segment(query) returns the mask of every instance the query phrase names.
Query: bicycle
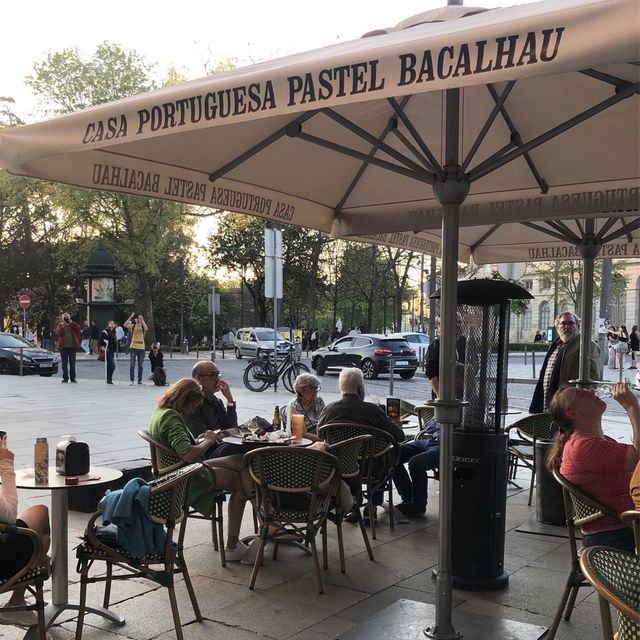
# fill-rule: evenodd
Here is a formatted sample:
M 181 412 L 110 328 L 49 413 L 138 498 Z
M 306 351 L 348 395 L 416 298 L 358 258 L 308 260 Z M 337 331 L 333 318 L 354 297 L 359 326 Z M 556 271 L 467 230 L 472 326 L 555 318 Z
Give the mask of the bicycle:
M 297 361 L 294 355 L 295 351 L 295 346 L 291 345 L 286 356 L 275 367 L 271 356 L 265 354 L 261 358 L 251 361 L 245 370 L 243 376 L 244 385 L 251 391 L 260 392 L 277 383 L 281 379 L 285 387 L 289 392 L 293 393 L 293 383 L 299 374 L 305 372 L 309 373 L 309 368 L 305 365 Z

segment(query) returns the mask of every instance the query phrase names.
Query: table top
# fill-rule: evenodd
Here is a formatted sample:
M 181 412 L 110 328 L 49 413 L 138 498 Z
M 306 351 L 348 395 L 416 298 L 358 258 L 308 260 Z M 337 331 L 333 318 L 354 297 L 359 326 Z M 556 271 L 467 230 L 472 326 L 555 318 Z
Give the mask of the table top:
M 306 438 L 294 439 L 281 439 L 272 441 L 268 440 L 249 441 L 237 436 L 227 436 L 222 439 L 222 442 L 226 444 L 230 444 L 247 448 L 253 448 L 269 446 L 285 446 L 306 447 L 311 445 L 312 441 Z
M 49 466 L 49 482 L 45 484 L 36 484 L 34 472 L 33 468 L 29 468 L 20 470 L 16 470 L 16 484 L 17 488 L 26 489 L 47 489 L 51 490 L 62 489 L 71 489 L 84 486 L 104 484 L 118 479 L 123 475 L 121 470 L 104 467 L 91 467 L 88 474 L 77 476 L 80 482 L 76 485 L 65 485 L 65 476 L 56 473 L 56 466 Z

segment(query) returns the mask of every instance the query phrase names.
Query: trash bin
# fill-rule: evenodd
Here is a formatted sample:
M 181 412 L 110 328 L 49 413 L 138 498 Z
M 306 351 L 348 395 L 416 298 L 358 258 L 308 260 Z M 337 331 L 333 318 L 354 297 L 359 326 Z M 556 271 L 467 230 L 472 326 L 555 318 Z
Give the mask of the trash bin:
M 546 456 L 548 451 L 551 446 L 551 442 L 545 441 L 536 441 L 535 448 L 536 484 L 536 515 L 537 521 L 541 523 L 562 526 L 566 525 L 566 520 L 561 486 L 547 469 L 545 463 Z
M 508 575 L 504 569 L 504 556 L 507 476 L 508 461 L 507 450 L 508 436 L 503 433 L 475 433 L 454 431 L 452 446 L 453 463 L 452 522 L 452 574 L 454 587 L 470 590 L 488 590 L 504 588 L 508 582 Z
M 215 362 L 215 357 L 216 355 L 215 350 L 212 350 L 210 353 L 210 358 L 211 362 Z
M 184 354 L 189 354 L 189 344 L 187 339 L 185 338 L 182 343 L 181 348 L 181 353 Z

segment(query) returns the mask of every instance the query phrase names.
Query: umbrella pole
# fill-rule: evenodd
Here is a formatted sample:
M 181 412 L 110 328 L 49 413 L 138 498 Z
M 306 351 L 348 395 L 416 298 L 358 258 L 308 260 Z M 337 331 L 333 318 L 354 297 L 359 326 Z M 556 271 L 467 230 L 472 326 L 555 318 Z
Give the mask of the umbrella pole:
M 454 640 L 462 636 L 452 626 L 452 530 L 452 434 L 453 426 L 460 423 L 461 405 L 455 394 L 455 362 L 457 315 L 457 270 L 460 206 L 468 194 L 469 185 L 465 179 L 458 179 L 459 164 L 458 160 L 460 93 L 458 89 L 446 90 L 445 171 L 445 181 L 433 184 L 434 192 L 442 206 L 442 263 L 441 320 L 439 372 L 439 397 L 434 403 L 436 420 L 441 423 L 439 476 L 440 480 L 439 508 L 440 512 L 439 531 L 439 553 L 436 583 L 436 616 L 435 625 L 425 628 L 424 635 L 439 640 Z
M 590 360 L 593 323 L 592 316 L 594 284 L 594 265 L 595 259 L 601 247 L 601 243 L 595 238 L 594 229 L 594 219 L 585 219 L 585 231 L 582 239 L 577 246 L 578 251 L 583 261 L 582 289 L 581 294 L 581 312 L 580 355 L 580 364 L 578 386 L 590 387 Z

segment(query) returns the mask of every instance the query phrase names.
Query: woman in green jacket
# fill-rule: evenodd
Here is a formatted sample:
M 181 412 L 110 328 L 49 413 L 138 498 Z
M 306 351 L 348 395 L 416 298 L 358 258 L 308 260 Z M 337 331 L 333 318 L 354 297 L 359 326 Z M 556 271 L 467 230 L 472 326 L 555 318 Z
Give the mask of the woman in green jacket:
M 240 454 L 207 460 L 206 453 L 217 441 L 217 435 L 212 431 L 207 431 L 196 441 L 186 425 L 184 417 L 192 414 L 202 401 L 202 393 L 200 385 L 193 378 L 183 378 L 172 385 L 161 395 L 157 402 L 157 406 L 151 417 L 148 430 L 151 436 L 170 447 L 185 463 L 202 462 L 214 468 L 216 481 L 212 484 L 210 474 L 204 470 L 192 480 L 190 492 L 190 505 L 204 515 L 209 516 L 213 508 L 212 491 L 223 489 L 231 492 L 228 508 L 228 533 L 225 553 L 227 561 L 240 561 L 249 548 L 238 539 L 245 506 L 253 491 L 253 485 L 247 468 Z

